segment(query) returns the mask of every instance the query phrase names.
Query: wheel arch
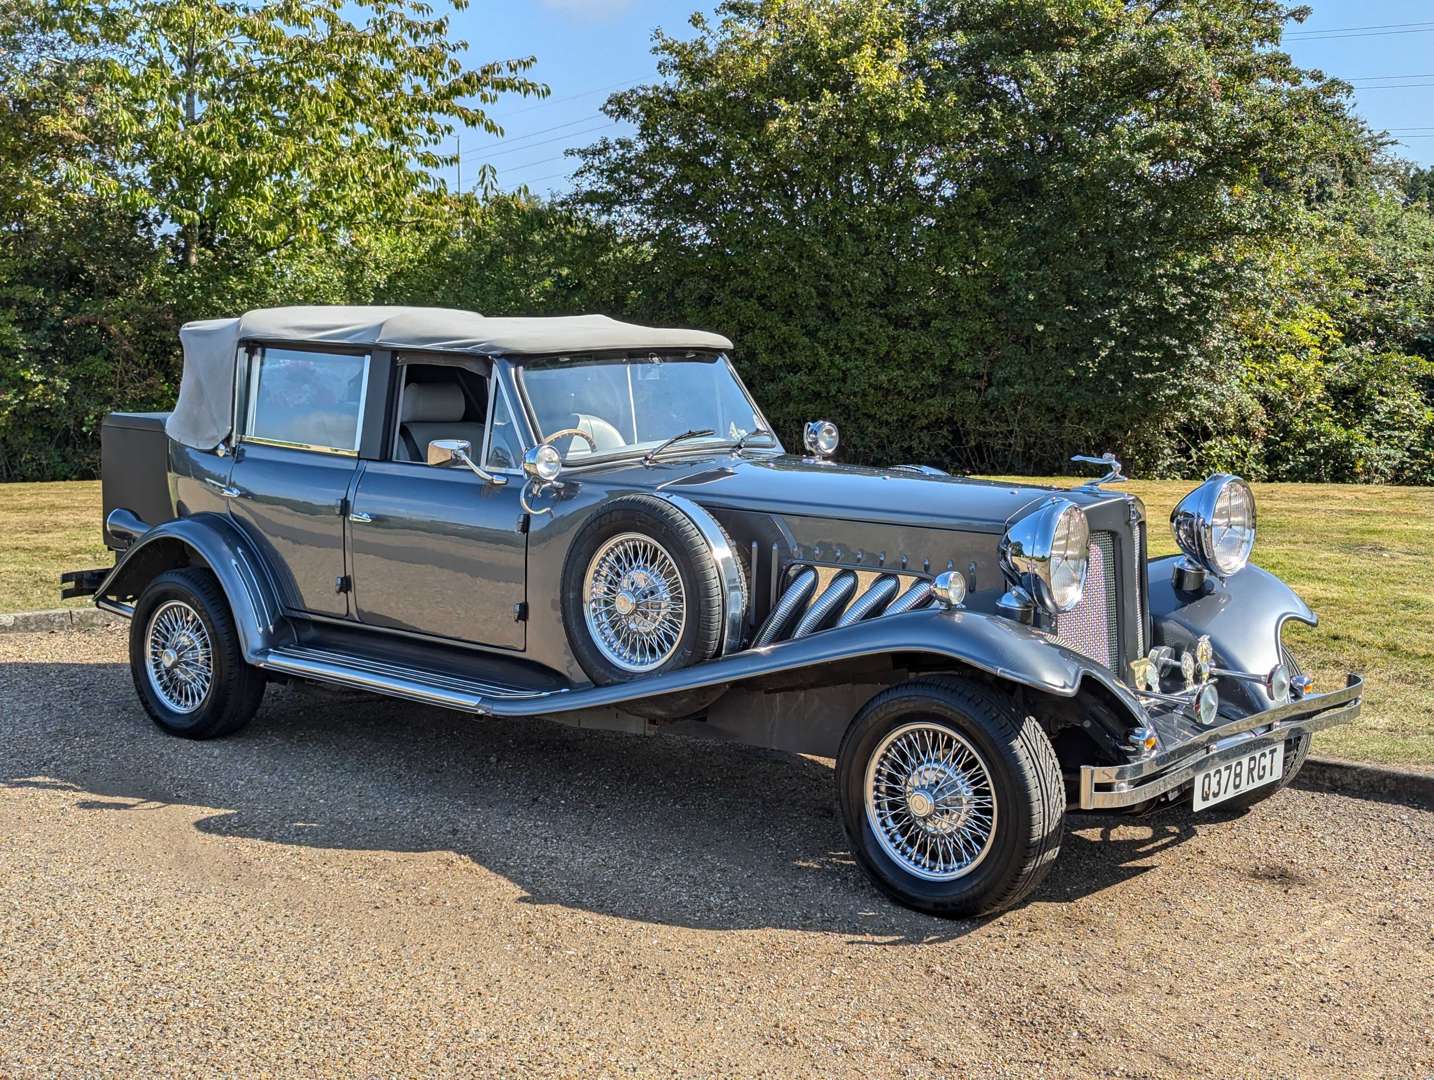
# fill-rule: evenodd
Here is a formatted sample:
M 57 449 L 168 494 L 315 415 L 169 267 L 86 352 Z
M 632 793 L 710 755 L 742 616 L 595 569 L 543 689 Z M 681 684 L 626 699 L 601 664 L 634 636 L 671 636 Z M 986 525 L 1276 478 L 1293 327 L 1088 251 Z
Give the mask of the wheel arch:
M 125 614 L 131 613 L 133 601 L 157 575 L 171 569 L 196 565 L 207 569 L 216 576 L 233 616 L 246 662 L 255 663 L 273 644 L 284 618 L 276 592 L 255 550 L 232 523 L 216 515 L 202 514 L 165 522 L 146 531 L 128 548 L 96 591 L 96 605 Z

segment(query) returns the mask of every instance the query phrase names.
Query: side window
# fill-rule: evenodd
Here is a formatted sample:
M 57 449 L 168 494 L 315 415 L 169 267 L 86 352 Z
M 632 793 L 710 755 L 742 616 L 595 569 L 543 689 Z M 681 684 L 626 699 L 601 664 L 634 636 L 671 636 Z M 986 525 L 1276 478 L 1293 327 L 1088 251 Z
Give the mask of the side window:
M 519 469 L 521 462 L 523 449 L 508 402 L 507 395 L 495 387 L 496 394 L 493 411 L 490 446 L 486 464 L 489 469 Z
M 246 437 L 283 444 L 352 453 L 358 450 L 369 359 L 367 355 L 349 355 L 264 347 L 251 366 Z

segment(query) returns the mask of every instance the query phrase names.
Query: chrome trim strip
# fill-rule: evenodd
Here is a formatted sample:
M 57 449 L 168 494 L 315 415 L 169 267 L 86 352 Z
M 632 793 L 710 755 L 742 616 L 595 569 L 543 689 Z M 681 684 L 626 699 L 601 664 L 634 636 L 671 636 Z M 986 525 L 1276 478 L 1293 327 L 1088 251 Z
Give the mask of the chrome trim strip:
M 245 434 L 240 437 L 240 442 L 261 445 L 348 457 L 358 457 L 358 451 L 328 447 L 312 444 L 279 440 Z
M 486 703 L 489 698 L 519 699 L 549 697 L 566 691 L 522 691 L 405 667 L 366 658 L 347 656 L 325 650 L 298 647 L 271 649 L 257 665 L 267 670 L 328 683 L 356 688 L 430 705 L 483 715 L 493 711 Z
M 724 610 L 722 642 L 719 647 L 719 655 L 726 655 L 737 649 L 741 643 L 743 623 L 748 602 L 743 585 L 743 576 L 734 551 L 723 529 L 706 509 L 682 496 L 663 491 L 653 492 L 655 497 L 668 501 L 687 515 L 702 534 L 714 559 L 722 589 Z
M 1260 712 L 1202 733 L 1147 760 L 1116 766 L 1082 766 L 1080 773 L 1080 809 L 1113 809 L 1141 803 L 1172 791 L 1193 778 L 1198 769 L 1218 764 L 1262 745 L 1286 739 L 1292 734 L 1313 732 L 1354 719 L 1361 710 L 1363 679 L 1351 673 L 1343 690 L 1308 697 Z

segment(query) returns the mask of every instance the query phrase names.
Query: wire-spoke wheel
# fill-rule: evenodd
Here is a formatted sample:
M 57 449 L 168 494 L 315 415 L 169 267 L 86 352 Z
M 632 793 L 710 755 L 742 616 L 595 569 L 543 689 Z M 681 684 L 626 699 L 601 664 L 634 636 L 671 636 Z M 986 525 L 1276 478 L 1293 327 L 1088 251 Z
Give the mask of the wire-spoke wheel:
M 969 873 L 986 857 L 995 839 L 997 812 L 989 769 L 968 741 L 947 727 L 918 721 L 895 729 L 880 742 L 869 759 L 865 784 L 867 817 L 876 839 L 888 856 L 913 875 L 930 881 L 950 881 Z
M 198 613 L 185 601 L 171 600 L 158 607 L 149 619 L 145 641 L 146 670 L 153 690 L 163 703 L 175 712 L 186 714 L 194 712 L 209 694 L 213 677 L 213 656 L 210 638 Z
M 595 684 L 610 685 L 677 669 L 712 658 L 721 646 L 726 597 L 711 547 L 692 518 L 674 503 L 654 496 L 633 494 L 614 498 L 593 509 L 574 535 L 565 559 L 561 587 L 561 604 L 564 626 L 573 657 Z
M 149 716 L 166 732 L 188 738 L 207 739 L 234 732 L 256 713 L 266 682 L 262 672 L 246 664 L 227 599 L 215 576 L 206 568 L 192 566 L 165 571 L 152 580 L 136 601 L 130 636 L 130 660 L 134 686 Z
M 1063 831 L 1065 791 L 1060 764 L 1043 728 L 999 687 L 952 675 L 918 677 L 877 694 L 853 718 L 837 755 L 837 787 L 842 819 L 857 862 L 879 889 L 906 906 L 940 916 L 981 916 L 1012 907 L 1035 889 L 1056 859 Z
M 627 672 L 647 672 L 662 665 L 674 653 L 686 623 L 686 602 L 680 574 L 671 554 L 652 538 L 633 532 L 624 532 L 609 539 L 600 546 L 591 559 L 582 588 L 586 624 L 595 644 L 609 661 Z

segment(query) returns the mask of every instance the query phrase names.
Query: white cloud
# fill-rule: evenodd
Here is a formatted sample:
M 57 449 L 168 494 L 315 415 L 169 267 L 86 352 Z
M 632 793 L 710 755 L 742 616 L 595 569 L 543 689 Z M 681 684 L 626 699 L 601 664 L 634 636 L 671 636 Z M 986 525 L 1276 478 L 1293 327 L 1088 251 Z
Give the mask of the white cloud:
M 616 17 L 630 7 L 632 0 L 542 0 L 543 5 L 548 8 L 565 14 L 595 21 Z

